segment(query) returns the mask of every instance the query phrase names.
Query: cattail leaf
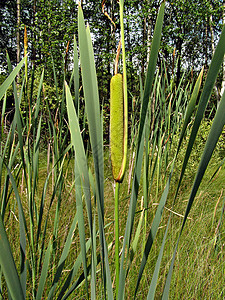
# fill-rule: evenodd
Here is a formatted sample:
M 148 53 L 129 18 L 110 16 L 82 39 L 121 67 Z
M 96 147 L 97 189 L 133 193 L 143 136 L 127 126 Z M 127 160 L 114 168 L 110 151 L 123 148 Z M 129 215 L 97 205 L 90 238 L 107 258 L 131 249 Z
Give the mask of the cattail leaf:
M 167 198 L 168 195 L 171 178 L 172 178 L 173 169 L 173 167 L 167 182 L 166 187 L 163 193 L 153 221 L 151 229 L 148 236 L 140 268 L 136 287 L 135 294 L 136 296 L 137 291 L 147 260 L 149 254 L 154 240 L 157 232 L 158 227 L 160 223 L 162 214 Z M 186 115 L 179 142 L 179 146 L 176 153 L 175 157 L 177 156 L 185 132 L 196 102 L 200 87 L 201 83 L 202 76 L 203 70 L 202 70 L 196 82 L 189 104 L 187 108 Z M 152 284 L 151 290 L 155 288 L 152 287 L 156 284 L 154 281 L 158 279 L 154 277 Z M 156 274 L 155 273 L 155 277 L 156 275 L 158 271 L 156 270 L 155 269 Z M 157 269 L 160 266 L 156 266 Z
M 9 87 L 15 79 L 17 75 L 22 67 L 25 61 L 26 57 L 24 57 L 21 61 L 14 69 L 2 84 L 0 87 L 0 101 L 4 95 Z
M 172 277 L 173 268 L 177 249 L 180 238 L 182 232 L 193 203 L 195 197 L 203 177 L 216 145 L 225 124 L 225 119 L 224 115 L 225 107 L 225 94 L 224 92 L 217 110 L 209 135 L 206 142 L 199 166 L 197 171 L 192 189 L 187 206 L 183 222 L 170 266 L 165 285 L 163 295 L 164 300 L 169 298 L 169 290 Z M 210 66 L 210 67 L 203 90 L 193 128 L 191 134 L 187 150 L 184 161 L 184 166 L 181 171 L 186 168 L 187 159 L 189 158 L 191 149 L 199 127 L 207 103 L 210 96 L 218 73 L 224 57 L 225 51 L 224 45 L 225 41 L 225 27 L 224 25 L 223 30 Z M 181 173 L 181 177 L 184 175 Z
M 79 184 L 81 178 L 85 197 L 88 215 L 89 225 L 92 241 L 93 241 L 92 213 L 90 188 L 89 175 L 86 157 L 83 144 L 82 138 L 80 133 L 79 124 L 72 98 L 68 85 L 65 82 L 66 88 L 66 95 L 67 107 L 72 143 L 74 147 L 75 151 L 76 159 L 76 180 L 80 180 L 75 184 Z M 81 246 L 84 269 L 85 278 L 87 279 L 87 273 L 85 243 L 84 245 L 85 239 L 85 231 L 84 222 L 79 218 L 79 229 Z M 78 185 L 76 190 L 77 196 L 77 207 L 80 214 L 84 213 L 81 211 L 82 207 L 81 190 L 80 192 Z M 94 251 L 94 249 L 91 250 Z
M 34 144 L 33 161 L 33 176 L 32 193 L 32 200 L 33 204 L 35 201 L 34 196 L 35 198 L 35 190 L 37 189 L 38 179 L 38 173 L 39 155 L 40 140 L 41 134 L 41 127 L 42 117 L 40 117 L 39 123 L 38 125 L 36 139 Z M 37 215 L 36 216 L 37 218 Z
M 185 133 L 189 122 L 190 122 L 191 116 L 194 110 L 199 93 L 202 80 L 202 79 L 204 68 L 202 68 L 202 69 L 195 84 L 191 97 L 186 109 L 184 120 L 184 122 L 180 136 L 177 152 L 178 154 L 183 138 Z
M 20 105 L 24 89 L 25 82 L 25 78 L 22 83 L 21 91 L 20 92 L 19 97 L 18 99 L 17 92 L 15 81 L 13 81 L 13 88 L 15 104 L 15 111 L 13 123 L 13 128 L 11 138 L 11 144 L 14 137 L 14 131 L 17 125 L 18 136 L 21 154 L 21 157 L 24 170 L 26 169 L 24 156 L 23 141 L 23 130 L 24 126 L 23 124 L 21 115 L 20 110 Z M 9 71 L 13 70 L 12 69 L 12 67 L 10 59 L 7 52 L 7 60 Z M 27 179 L 26 172 L 24 172 L 25 177 L 25 181 L 27 184 Z M 12 74 L 14 71 L 11 72 L 11 73 Z M 24 57 L 23 61 L 25 59 Z M 16 73 L 15 77 L 17 75 Z M 6 81 L 8 79 L 7 77 Z
M 75 277 L 79 271 L 79 269 L 82 263 L 82 253 L 80 252 L 65 282 L 60 290 L 57 300 L 63 299 L 67 299 L 69 296 L 78 286 L 77 282 L 81 280 L 80 279 L 81 276 L 83 281 L 85 279 L 84 272 L 82 274 L 78 279 L 71 287 L 67 292 L 65 295 L 65 293 L 67 289 L 68 289 L 70 285 L 74 280 Z M 85 246 L 86 247 L 86 251 L 88 252 L 91 246 L 91 239 L 88 239 Z M 87 270 L 89 275 L 90 270 L 90 266 L 88 266 Z
M 62 300 L 68 299 L 68 298 L 73 292 L 76 289 L 82 284 L 85 278 L 84 275 L 84 271 L 79 277 L 73 284 L 71 288 L 67 291 L 67 292 L 63 297 L 63 293 L 60 292 L 60 294 L 57 300 L 64 299 Z M 81 263 L 81 253 L 80 253 L 69 275 L 64 286 L 67 287 L 69 286 L 69 282 L 72 282 L 74 278 L 75 275 L 73 274 L 76 274 Z M 96 264 L 99 264 L 101 261 L 101 257 L 99 253 L 97 256 L 96 254 Z M 91 240 L 89 239 L 86 244 L 86 248 L 88 252 L 89 249 Z M 91 271 L 92 265 L 92 263 L 87 267 L 88 275 Z M 109 252 L 113 245 L 113 243 L 110 243 L 108 247 L 108 250 Z M 111 225 L 111 223 L 110 223 L 106 225 L 106 227 Z M 99 232 L 97 232 L 96 235 L 99 235 Z M 94 223 L 95 225 L 95 221 L 94 219 Z
M 148 295 L 147 296 L 147 300 L 154 300 L 155 298 L 155 292 L 158 278 L 161 262 L 163 255 L 164 248 L 166 241 L 166 239 L 170 222 L 170 218 L 169 218 L 164 236 L 160 250 L 155 267 L 153 275 L 149 289 Z
M 104 231 L 104 169 L 103 150 L 102 127 L 100 111 L 98 90 L 96 70 L 95 69 L 94 56 L 89 27 L 85 28 L 83 13 L 81 8 L 79 5 L 78 14 L 78 28 L 79 40 L 80 56 L 82 75 L 82 79 L 84 91 L 84 95 L 89 127 L 91 146 L 93 154 L 94 166 L 95 170 L 96 188 L 98 215 L 99 226 L 102 257 L 102 262 L 103 274 L 106 274 L 103 277 L 105 294 L 107 285 L 107 295 L 109 299 L 113 299 L 113 295 L 111 278 L 109 266 L 107 248 Z
M 191 133 L 188 144 L 183 163 L 181 173 L 178 184 L 178 188 L 179 187 L 182 181 L 187 164 L 192 151 L 193 145 L 201 122 L 207 105 L 211 95 L 215 82 L 225 55 L 225 46 L 224 48 L 225 40 L 225 26 L 224 26 L 217 46 L 210 65 L 207 76 L 199 102 L 198 109 L 195 118 Z
M 52 286 L 48 295 L 48 299 L 52 299 L 54 295 L 54 293 L 60 278 L 62 274 L 63 268 L 65 264 L 66 259 L 69 253 L 69 252 L 72 242 L 73 235 L 77 225 L 78 221 L 78 212 L 76 212 L 75 216 L 72 223 L 62 252 L 56 271 L 52 285 Z
M 94 61 L 94 55 L 91 40 L 90 32 L 89 27 L 85 28 L 83 13 L 81 7 L 79 7 L 78 12 L 78 27 L 79 37 L 80 57 L 82 74 L 82 78 L 86 108 L 89 127 L 91 144 L 92 148 L 95 168 L 96 181 L 97 185 L 97 197 L 99 197 L 100 202 L 101 206 L 102 216 L 104 215 L 104 190 L 102 184 L 104 181 L 104 176 L 103 149 L 103 145 L 101 129 L 100 111 L 97 78 Z
M 140 216 L 137 227 L 134 238 L 132 242 L 131 248 L 130 250 L 129 261 L 127 271 L 128 272 L 131 266 L 133 260 L 135 256 L 135 255 L 139 240 L 142 236 L 141 234 L 142 226 L 145 214 L 145 209 L 143 209 Z
M 3 223 L 1 213 L 0 215 L 0 250 L 1 248 L 0 255 L 0 265 L 4 275 L 10 295 L 13 300 L 24 300 L 25 298 L 18 274 L 16 267 L 11 250 L 11 249 Z
M 211 177 L 209 181 L 209 183 L 212 182 L 213 178 L 215 178 L 215 177 L 219 172 L 222 166 L 225 162 L 225 156 L 223 159 L 219 164 L 219 165 Z
M 44 289 L 45 286 L 48 273 L 50 259 L 51 255 L 52 247 L 52 243 L 53 242 L 49 241 L 48 247 L 45 253 L 45 256 L 43 264 L 40 278 L 38 287 L 37 294 L 35 299 L 37 300 L 41 300 L 43 295 Z
M 8 167 L 7 168 L 8 173 L 14 191 L 17 202 L 19 214 L 19 219 L 20 239 L 20 254 L 21 258 L 20 269 L 20 281 L 23 294 L 24 296 L 26 293 L 26 272 L 27 274 L 26 265 L 26 234 L 28 231 L 25 218 L 22 204 L 17 187 L 16 183 Z M 12 284 L 7 281 L 11 281 L 12 279 L 6 275 L 6 279 L 7 285 L 11 285 Z M 11 261 L 10 256 L 12 256 L 13 255 L 9 253 L 9 261 L 10 259 Z M 4 253 L 0 253 L 3 255 L 2 258 L 4 261 Z M 30 245 L 30 240 L 28 236 L 28 242 Z M 9 262 L 9 263 L 12 268 L 12 262 Z M 4 247 L 11 247 L 6 245 L 5 245 Z M 17 276 L 14 274 L 12 274 L 12 276 Z M 5 239 L 3 241 L 7 243 Z M 11 290 L 10 293 L 11 295 Z
M 83 267 L 85 278 L 87 296 L 88 298 L 88 284 L 87 275 L 88 277 L 87 270 L 87 265 L 86 248 L 85 227 L 83 211 L 82 195 L 81 184 L 81 180 L 80 175 L 78 170 L 77 161 L 80 158 L 75 157 L 75 185 L 76 201 L 76 205 L 78 217 L 78 225 L 80 240 L 81 254 L 82 252 Z M 97 250 L 92 248 L 93 252 Z
M 66 87 L 66 93 L 67 109 L 69 120 L 69 125 L 71 134 L 71 138 L 72 144 L 75 150 L 75 154 L 77 158 L 77 165 L 79 169 L 80 175 L 82 179 L 82 184 L 85 196 L 88 213 L 90 229 L 92 226 L 91 201 L 90 186 L 88 173 L 88 169 L 86 157 L 83 143 L 82 138 L 80 132 L 79 123 L 74 106 L 71 93 L 67 84 L 68 83 L 65 83 Z
M 157 231 L 160 223 L 162 214 L 164 209 L 165 204 L 168 196 L 170 184 L 172 176 L 172 172 L 171 172 L 165 188 L 162 195 L 155 215 L 153 221 L 150 232 L 149 232 L 147 240 L 145 246 L 144 252 L 141 263 L 138 277 L 135 290 L 135 297 L 137 292 L 144 269 L 146 265 L 148 256 L 152 247 Z
M 57 195 L 59 203 L 62 191 L 63 184 L 62 177 L 64 164 L 65 156 L 68 152 L 71 147 L 70 144 L 65 150 L 63 154 L 63 159 L 59 168 L 57 175 L 58 175 L 55 183 L 54 186 L 49 205 L 47 209 L 47 215 L 45 221 L 44 228 L 41 233 L 41 223 L 43 219 L 44 202 L 45 202 L 46 191 L 49 180 L 51 173 L 49 173 L 47 178 L 45 182 L 42 194 L 40 207 L 38 217 L 38 228 L 36 236 L 36 252 L 39 247 L 40 247 L 40 252 L 38 264 L 39 264 L 38 269 L 41 269 L 43 257 L 45 250 L 46 235 L 48 227 L 48 222 L 51 210 L 52 205 Z M 53 234 L 57 234 L 56 229 L 57 231 L 57 224 L 54 223 Z M 53 171 L 55 169 L 59 162 L 60 161 L 56 161 L 53 167 Z M 42 246 L 39 246 L 38 241 L 40 237 L 40 234 L 42 238 L 41 245 Z M 58 207 L 56 209 L 56 213 L 58 213 L 57 211 Z M 54 252 L 54 247 L 53 250 Z
M 74 35 L 74 84 L 75 100 L 75 108 L 78 115 L 79 95 L 79 65 L 78 56 L 77 45 L 76 38 Z
M 118 299 L 123 299 L 124 297 L 125 282 L 126 270 L 124 267 L 125 253 L 129 251 L 132 229 L 133 225 L 136 206 L 139 185 L 140 181 L 141 173 L 142 160 L 144 148 L 144 137 L 143 133 L 146 116 L 149 100 L 152 89 L 152 85 L 155 73 L 155 69 L 157 60 L 160 43 L 161 37 L 162 27 L 164 15 L 165 2 L 163 2 L 160 8 L 156 23 L 155 29 L 152 42 L 152 46 L 150 56 L 147 73 L 144 90 L 143 102 L 142 107 L 140 124 L 139 128 L 137 149 L 136 151 L 135 172 L 133 182 L 131 198 L 129 208 L 124 239 L 123 248 L 120 267 L 120 283 L 119 288 Z
M 40 106 L 41 92 L 43 87 L 44 73 L 44 69 L 43 69 L 40 80 L 38 88 L 37 99 L 35 108 L 35 112 L 34 114 L 35 120 L 37 119 L 39 112 Z

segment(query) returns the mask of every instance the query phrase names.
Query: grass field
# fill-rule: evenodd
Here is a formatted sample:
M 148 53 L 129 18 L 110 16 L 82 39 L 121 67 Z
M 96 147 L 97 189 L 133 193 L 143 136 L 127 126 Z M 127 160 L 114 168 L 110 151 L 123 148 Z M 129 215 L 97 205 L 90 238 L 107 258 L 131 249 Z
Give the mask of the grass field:
M 209 181 L 217 166 L 220 151 L 218 148 L 215 153 L 201 186 L 189 216 L 177 253 L 171 286 L 170 299 L 223 299 L 225 278 L 224 240 L 224 223 L 221 219 L 222 209 L 224 210 L 224 176 L 225 170 L 224 165 L 209 185 Z M 162 220 L 157 234 L 156 241 L 151 251 L 138 292 L 137 297 L 147 297 L 148 289 L 154 270 L 154 266 L 157 259 L 169 214 L 171 208 L 173 212 L 166 244 L 155 297 L 160 300 L 173 251 L 173 248 L 180 230 L 193 178 L 186 178 L 183 183 L 176 204 L 172 205 L 174 191 L 171 187 L 171 194 L 168 198 Z M 64 179 L 65 183 L 63 191 L 57 235 L 55 260 L 58 261 L 64 245 L 76 209 L 73 173 L 74 159 L 65 164 Z M 106 238 L 109 243 L 114 239 L 114 209 L 113 180 L 110 167 L 109 149 L 105 148 L 105 212 Z M 11 196 L 5 218 L 6 230 L 14 255 L 15 261 L 19 262 L 19 242 L 18 211 L 15 201 L 15 197 Z M 135 285 L 143 249 L 145 238 L 141 237 L 137 247 L 137 252 L 127 279 L 126 291 L 127 299 L 131 298 L 134 293 Z M 120 214 L 120 250 L 121 248 L 126 224 L 125 222 L 129 204 L 128 179 L 127 174 L 121 189 Z M 38 206 L 47 172 L 47 154 L 44 150 L 40 155 L 39 168 L 39 182 L 36 196 Z M 80 249 L 79 245 L 78 230 L 76 229 L 69 255 L 61 281 L 71 268 L 75 259 L 78 255 Z M 150 197 L 147 222 L 147 233 L 150 229 L 159 199 L 155 199 L 154 183 Z M 52 234 L 56 207 L 56 202 L 52 208 L 45 240 L 47 241 L 53 238 Z M 84 299 L 85 295 L 84 283 L 69 299 Z M 141 200 L 143 196 L 143 190 L 140 186 L 135 222 L 138 222 L 141 211 Z M 20 193 L 25 215 L 29 214 L 26 202 L 26 189 L 21 187 Z M 47 216 L 47 209 L 52 193 L 52 179 L 51 177 L 46 198 L 44 216 Z M 114 263 L 114 247 L 109 253 L 109 261 L 113 275 Z M 53 267 L 49 269 L 49 276 L 46 291 L 50 288 L 54 272 Z M 28 285 L 27 290 L 29 299 L 32 295 Z M 158 193 L 159 198 L 163 188 L 163 184 Z M 191 166 L 194 170 L 197 166 L 197 162 Z M 3 294 L 3 300 L 7 297 Z M 43 298 L 47 298 L 47 294 Z

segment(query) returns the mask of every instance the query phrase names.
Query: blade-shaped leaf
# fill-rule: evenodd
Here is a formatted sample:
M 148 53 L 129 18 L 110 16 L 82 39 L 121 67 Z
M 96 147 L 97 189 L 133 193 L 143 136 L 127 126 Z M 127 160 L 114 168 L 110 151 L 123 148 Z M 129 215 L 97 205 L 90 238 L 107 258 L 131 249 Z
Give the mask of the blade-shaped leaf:
M 43 295 L 44 289 L 46 282 L 46 280 L 49 268 L 50 256 L 51 258 L 52 244 L 50 240 L 49 243 L 49 244 L 45 254 L 44 262 L 42 268 L 42 270 L 39 282 L 36 298 L 36 300 L 41 300 Z
M 15 79 L 15 78 L 19 72 L 23 65 L 25 61 L 26 57 L 24 57 L 21 61 L 10 74 L 2 84 L 0 87 L 0 101 L 4 95 L 9 87 Z
M 128 214 L 122 254 L 120 268 L 120 277 L 119 294 L 118 299 L 123 299 L 124 295 L 125 281 L 126 272 L 124 264 L 126 249 L 128 250 L 130 246 L 130 242 L 133 224 L 135 212 L 141 173 L 142 160 L 144 147 L 144 134 L 143 136 L 144 127 L 150 95 L 152 90 L 152 85 L 155 73 L 155 69 L 157 60 L 160 43 L 161 37 L 162 27 L 164 15 L 165 2 L 163 2 L 160 8 L 156 23 L 155 29 L 153 37 L 152 45 L 148 67 L 144 91 L 143 101 L 141 113 L 141 117 L 138 136 L 137 152 L 136 156 L 135 167 L 135 172 L 133 182 L 132 192 L 131 197 Z
M 11 249 L 3 223 L 1 213 L 0 215 L 0 265 L 2 270 L 12 299 L 17 300 L 23 300 L 25 299 L 25 295 L 24 295 L 16 267 L 11 250 Z
M 202 155 L 192 189 L 187 206 L 183 222 L 181 229 L 175 249 L 174 253 L 167 278 L 166 283 L 164 288 L 163 297 L 164 300 L 169 298 L 169 291 L 172 275 L 173 267 L 175 259 L 177 249 L 180 238 L 182 232 L 193 203 L 195 197 L 203 177 L 216 145 L 225 124 L 225 117 L 224 113 L 225 109 L 225 92 L 223 95 L 217 110 L 210 132 L 205 145 L 203 154 Z

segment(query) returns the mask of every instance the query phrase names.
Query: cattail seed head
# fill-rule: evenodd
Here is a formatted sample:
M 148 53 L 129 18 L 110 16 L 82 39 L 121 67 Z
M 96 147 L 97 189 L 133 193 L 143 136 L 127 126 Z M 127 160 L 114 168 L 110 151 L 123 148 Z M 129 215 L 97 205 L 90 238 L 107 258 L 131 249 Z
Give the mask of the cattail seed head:
M 123 164 L 124 156 L 124 108 L 123 85 L 123 77 L 121 74 L 117 74 L 112 77 L 110 85 L 110 141 L 111 155 L 112 169 L 113 177 L 115 181 L 121 182 L 123 178 L 125 168 Z

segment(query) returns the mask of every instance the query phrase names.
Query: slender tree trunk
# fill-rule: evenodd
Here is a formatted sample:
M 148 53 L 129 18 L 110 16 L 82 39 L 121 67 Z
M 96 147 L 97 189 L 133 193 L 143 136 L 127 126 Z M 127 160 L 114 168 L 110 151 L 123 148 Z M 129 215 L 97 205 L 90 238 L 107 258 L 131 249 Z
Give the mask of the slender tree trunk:
M 20 21 L 21 23 L 20 16 L 20 8 L 21 4 L 20 0 L 17 0 L 17 63 L 19 63 L 20 59 Z
M 127 54 L 127 58 L 129 61 L 129 66 L 126 67 L 129 68 L 130 68 L 128 74 L 127 72 L 127 77 L 128 85 L 129 85 L 128 89 L 130 89 L 132 91 L 133 87 L 134 86 L 128 84 L 131 83 L 132 81 L 132 79 L 134 75 L 133 71 L 134 72 L 133 64 L 132 55 L 130 51 L 131 48 L 132 50 L 131 35 L 130 26 L 129 22 L 128 22 L 126 30 L 127 34 L 126 35 L 126 40 L 127 46 L 129 50 L 129 52 Z M 129 12 L 128 13 L 129 15 Z
M 223 77 L 221 89 L 221 97 L 225 89 L 225 57 L 224 55 L 223 66 Z M 225 27 L 225 0 L 223 2 L 223 24 Z
M 110 80 L 113 73 L 114 76 L 114 68 L 112 72 L 111 64 L 109 63 L 107 63 L 107 77 L 108 75 L 107 81 L 108 85 L 107 90 L 107 99 L 110 99 Z M 107 51 L 107 53 L 110 53 L 110 41 L 111 40 L 107 39 L 106 47 Z
M 212 24 L 212 15 L 210 15 L 209 24 L 210 27 L 211 41 L 212 54 L 214 54 L 215 50 L 215 45 L 214 30 Z
M 113 57 L 117 56 L 116 55 L 117 48 L 115 34 L 116 29 L 114 24 L 111 21 L 111 36 L 110 38 L 111 42 L 111 46 Z M 115 21 L 114 18 L 114 0 L 111 0 L 110 7 L 110 14 L 111 20 Z M 114 69 L 114 63 L 113 65 L 113 71 Z
M 178 37 L 177 45 L 178 57 L 177 69 L 176 76 L 176 86 L 178 87 L 180 81 L 181 73 L 181 57 L 182 47 L 183 41 L 181 37 Z
M 212 22 L 213 24 L 212 13 L 209 18 L 209 27 L 211 38 L 211 43 L 212 55 L 214 55 L 215 51 L 215 36 L 213 27 Z M 218 91 L 217 82 L 217 80 L 214 87 L 216 97 L 217 99 L 217 103 L 219 102 L 220 96 Z M 212 4 L 211 7 L 212 9 Z
M 17 0 L 17 65 L 20 61 L 20 26 L 21 20 L 20 16 L 21 10 L 20 12 L 21 8 L 21 0 Z M 19 82 L 19 74 L 18 72 L 17 79 L 17 85 Z
M 151 10 L 149 6 L 148 15 L 148 22 L 147 37 L 147 62 L 149 61 L 150 53 L 151 43 L 151 39 L 152 23 Z
M 35 30 L 33 30 L 33 37 L 32 52 L 32 58 L 33 66 L 35 66 L 36 58 L 36 46 L 35 48 L 36 42 L 36 38 L 37 40 Z M 33 10 L 32 25 L 34 29 L 35 27 L 35 23 L 36 7 L 36 0 L 33 0 Z
M 146 55 L 145 57 L 144 53 L 142 53 L 141 70 L 141 74 L 142 80 L 144 83 L 145 75 L 145 69 Z M 143 49 L 145 49 L 146 41 L 146 17 L 144 17 L 143 22 L 143 26 L 142 37 L 143 37 L 142 41 L 143 45 Z
M 131 39 L 132 35 L 131 34 L 130 25 L 128 21 L 127 28 L 127 36 L 126 34 L 127 45 L 129 50 L 132 49 Z M 132 55 L 130 51 L 129 51 L 128 55 L 129 55 L 130 66 L 132 66 L 132 61 L 133 63 L 132 56 Z M 129 15 L 129 12 L 128 13 Z
M 205 53 L 204 52 L 205 60 L 204 64 L 205 66 L 205 70 L 209 69 L 208 68 L 208 19 L 209 18 L 205 19 L 205 29 L 204 44 L 204 51 Z

